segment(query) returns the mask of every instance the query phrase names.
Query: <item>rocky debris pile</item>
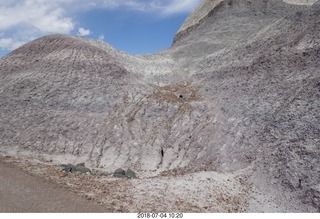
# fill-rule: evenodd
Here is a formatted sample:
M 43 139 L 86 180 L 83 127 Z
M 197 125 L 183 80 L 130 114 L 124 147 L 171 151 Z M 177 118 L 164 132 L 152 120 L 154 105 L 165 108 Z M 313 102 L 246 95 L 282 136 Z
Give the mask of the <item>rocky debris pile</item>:
M 64 169 L 61 170 L 67 173 L 71 173 L 86 174 L 92 174 L 91 170 L 89 168 L 85 167 L 85 164 L 84 163 L 80 163 L 76 165 L 68 164 L 63 164 L 60 166 Z
M 118 169 L 114 172 L 113 176 L 119 178 L 125 178 L 130 179 L 137 178 L 136 174 L 135 173 L 135 172 L 130 169 L 129 169 L 126 171 L 120 168 Z

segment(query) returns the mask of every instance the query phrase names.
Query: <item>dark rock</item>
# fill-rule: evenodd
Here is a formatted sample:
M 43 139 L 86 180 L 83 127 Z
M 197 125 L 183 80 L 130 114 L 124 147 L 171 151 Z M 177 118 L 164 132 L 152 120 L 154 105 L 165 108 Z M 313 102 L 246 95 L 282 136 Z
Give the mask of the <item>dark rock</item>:
M 63 165 L 59 165 L 64 169 L 61 170 L 66 172 L 68 173 L 71 172 L 71 171 L 74 166 L 71 164 L 61 164 Z
M 64 171 L 68 173 L 77 173 L 77 172 L 82 174 L 89 173 L 91 174 L 91 170 L 90 169 L 85 167 L 84 163 L 80 163 L 82 164 L 78 164 L 75 166 L 71 164 L 62 164 L 61 167 L 63 167 L 62 171 Z
M 116 170 L 113 175 L 115 177 L 122 178 L 126 177 L 126 173 L 125 170 L 124 170 L 120 168 Z
M 75 166 L 71 169 L 72 174 L 73 173 L 77 173 L 78 172 L 82 174 L 89 173 L 91 174 L 91 170 L 89 168 L 85 168 L 87 167 L 80 165 L 82 166 L 77 166 L 79 165 Z
M 135 172 L 134 172 L 130 169 L 128 169 L 125 174 L 125 176 L 129 179 L 137 178 Z

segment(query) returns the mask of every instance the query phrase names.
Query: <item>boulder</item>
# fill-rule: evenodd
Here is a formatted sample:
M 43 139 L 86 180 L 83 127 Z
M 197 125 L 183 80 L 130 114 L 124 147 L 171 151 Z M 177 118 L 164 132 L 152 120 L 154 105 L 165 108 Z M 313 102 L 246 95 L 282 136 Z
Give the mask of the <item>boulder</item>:
M 134 172 L 130 169 L 128 169 L 125 174 L 125 176 L 129 179 L 137 178 L 135 172 Z
M 79 163 L 81 164 L 78 164 L 71 169 L 71 172 L 74 173 L 80 172 L 78 173 L 83 174 L 90 173 L 91 175 L 91 170 L 89 168 L 85 167 L 84 163 Z
M 64 164 L 60 165 L 62 167 L 62 171 L 64 171 L 68 173 L 71 172 L 71 171 L 74 166 L 71 164 Z
M 124 170 L 120 168 L 116 170 L 113 175 L 115 177 L 122 178 L 126 177 L 126 173 L 125 170 Z
M 91 170 L 89 168 L 85 167 L 85 164 L 83 163 L 79 163 L 81 164 L 77 164 L 76 166 L 72 164 L 62 164 L 61 167 L 63 167 L 62 171 L 64 171 L 68 173 L 78 173 L 83 174 L 90 173 L 91 175 Z

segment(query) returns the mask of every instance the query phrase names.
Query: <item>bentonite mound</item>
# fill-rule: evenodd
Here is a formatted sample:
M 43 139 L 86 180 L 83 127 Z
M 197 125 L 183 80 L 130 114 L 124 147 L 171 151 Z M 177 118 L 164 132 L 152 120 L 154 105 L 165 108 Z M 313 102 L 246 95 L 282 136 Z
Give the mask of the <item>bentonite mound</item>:
M 189 17 L 176 35 L 172 47 L 157 54 L 140 56 L 132 56 L 114 49 L 103 42 L 61 35 L 52 35 L 43 37 L 21 47 L 0 60 L 0 151 L 12 154 L 43 157 L 58 162 L 85 162 L 87 166 L 112 172 L 119 168 L 131 168 L 142 176 L 154 176 L 171 170 L 181 174 L 203 171 L 216 171 L 225 173 L 254 168 L 253 182 L 264 188 L 274 185 L 291 194 L 301 205 L 300 211 L 319 211 L 320 207 L 320 15 L 320 3 L 315 1 L 247 0 L 205 0 Z

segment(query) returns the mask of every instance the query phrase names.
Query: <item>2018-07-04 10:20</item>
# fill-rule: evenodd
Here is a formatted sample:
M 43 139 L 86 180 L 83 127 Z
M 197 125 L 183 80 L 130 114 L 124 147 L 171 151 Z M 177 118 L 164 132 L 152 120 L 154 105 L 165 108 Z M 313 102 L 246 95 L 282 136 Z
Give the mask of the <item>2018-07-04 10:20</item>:
M 138 213 L 137 218 L 183 218 L 183 213 Z

